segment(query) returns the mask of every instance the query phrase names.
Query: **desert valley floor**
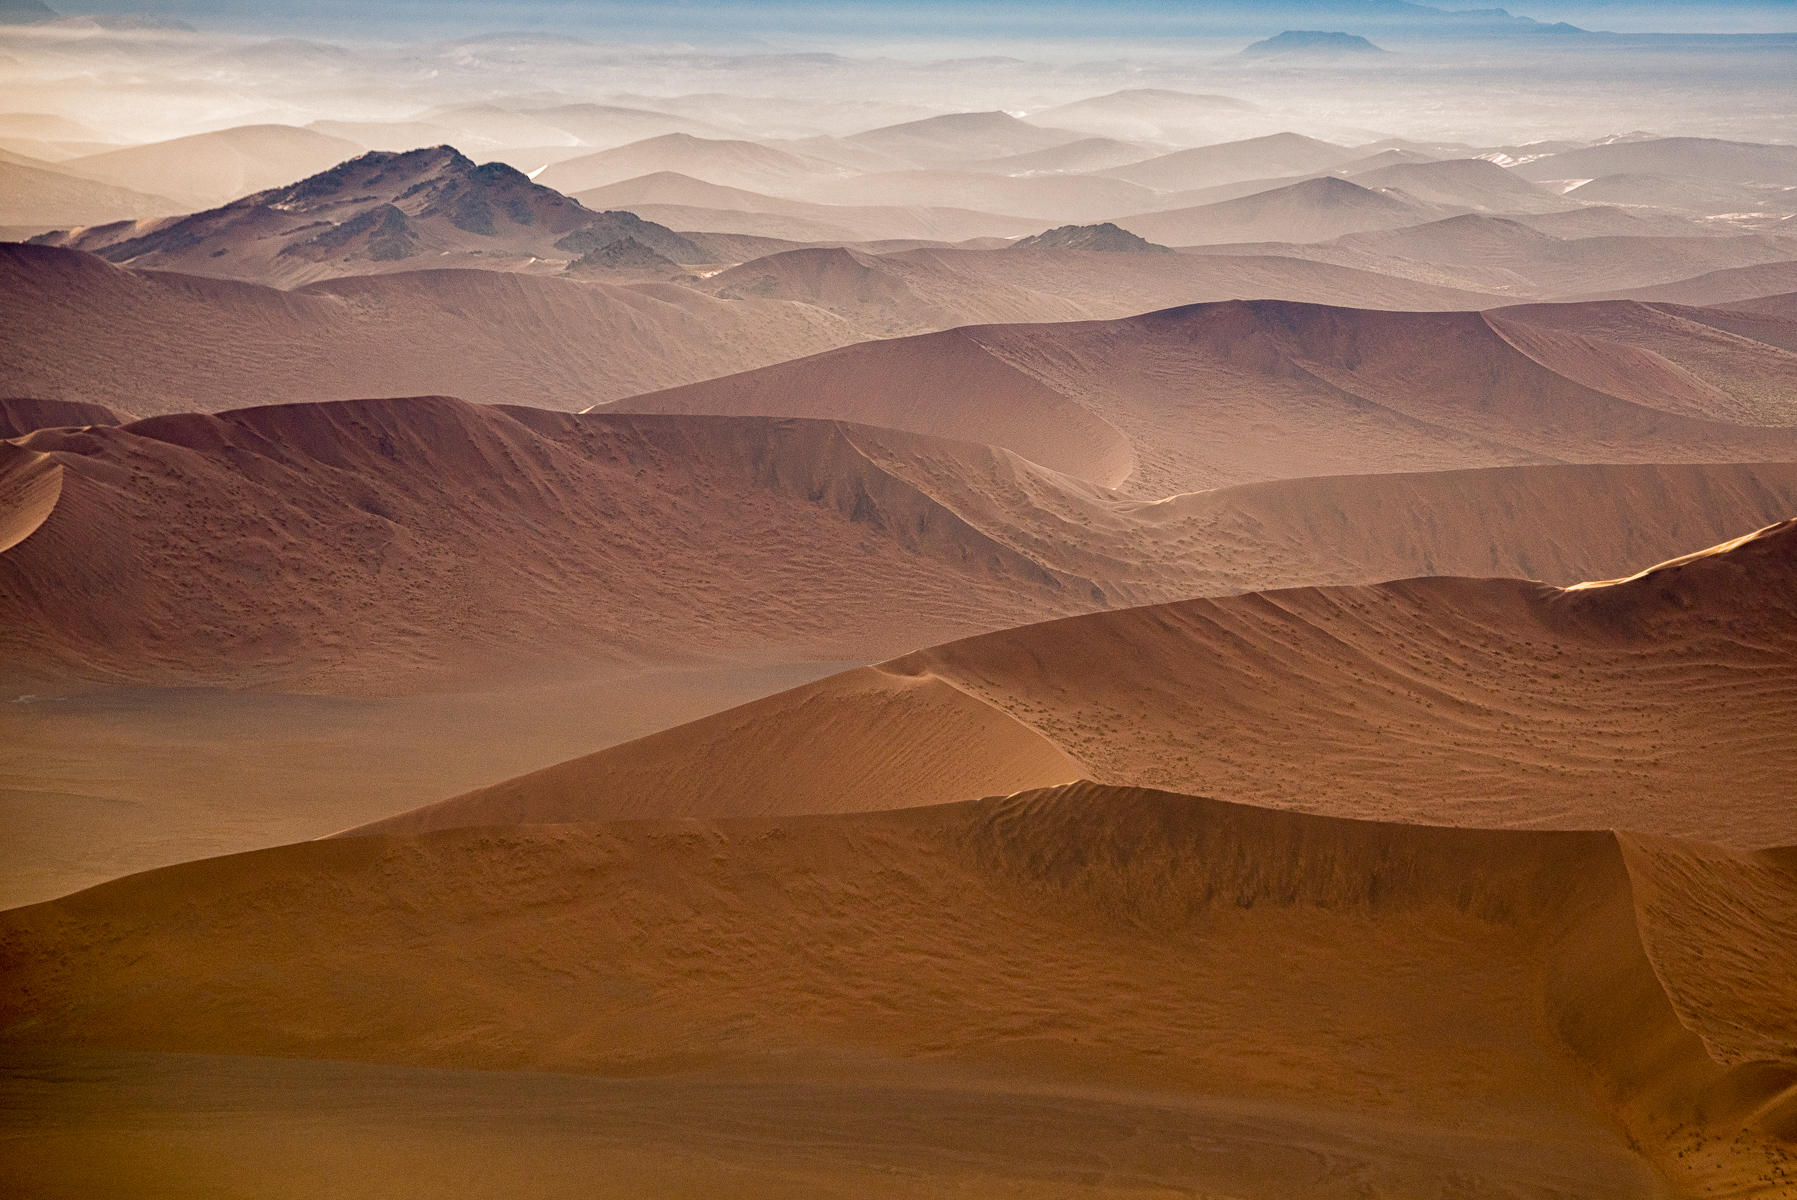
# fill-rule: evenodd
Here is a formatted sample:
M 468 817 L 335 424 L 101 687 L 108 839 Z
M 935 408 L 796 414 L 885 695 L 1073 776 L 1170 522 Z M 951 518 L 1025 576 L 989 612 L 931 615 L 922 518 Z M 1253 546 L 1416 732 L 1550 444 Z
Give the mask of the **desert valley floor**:
M 926 95 L 961 66 L 667 55 L 688 93 L 525 89 L 522 63 L 575 71 L 568 44 L 500 40 L 342 53 L 430 99 L 397 116 L 246 121 L 160 139 L 116 134 L 67 71 L 193 71 L 209 90 L 275 71 L 285 111 L 322 106 L 301 75 L 349 71 L 325 51 L 82 16 L 0 27 L 0 44 L 71 117 L 0 113 L 0 1083 L 0 1193 L 23 1197 L 1099 1197 L 1291 1200 L 1797 1198 L 1797 153 L 1764 96 L 1691 135 L 1376 137 L 1348 35 L 1289 31 L 1210 67 L 1221 94 L 1147 85 L 1075 92 L 1067 66 L 1051 103 L 948 111 Z M 1701 60 L 1719 89 L 1792 60 L 1791 42 L 1747 43 Z M 1617 38 L 1604 52 L 1653 80 L 1684 44 Z M 884 72 L 885 97 L 826 103 L 857 71 Z M 1338 88 L 1313 121 L 1279 86 Z M 773 71 L 810 73 L 806 100 L 776 94 Z M 1470 122 L 1427 74 L 1436 119 Z

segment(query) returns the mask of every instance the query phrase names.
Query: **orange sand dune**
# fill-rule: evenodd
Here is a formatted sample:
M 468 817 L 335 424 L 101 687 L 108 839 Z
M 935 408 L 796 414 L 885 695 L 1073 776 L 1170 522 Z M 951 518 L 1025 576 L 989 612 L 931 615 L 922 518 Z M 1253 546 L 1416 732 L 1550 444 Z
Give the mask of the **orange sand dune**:
M 393 693 L 689 663 L 867 662 L 956 636 L 1093 609 L 1311 583 L 1361 583 L 1420 574 L 1522 574 L 1562 583 L 1619 572 L 1797 510 L 1797 463 L 1535 467 L 1278 481 L 1142 504 L 997 449 L 877 429 L 789 419 L 562 413 L 420 398 L 269 407 L 36 432 L 15 443 L 61 473 L 61 501 L 21 519 L 39 534 L 0 557 L 0 679 L 34 692 L 112 683 Z M 1029 381 L 949 334 L 980 376 L 951 381 L 985 395 Z M 1019 418 L 1010 435 L 1040 434 Z M 1092 448 L 1067 438 L 1068 457 Z
M 1721 404 L 1690 369 L 1644 393 L 1635 377 L 1643 361 L 1638 347 L 1586 340 L 1549 354 L 1478 313 L 1392 313 L 1273 301 L 1237 301 L 1180 308 L 1112 322 L 974 327 L 937 335 L 878 342 L 619 402 L 618 408 L 636 411 L 819 416 L 991 442 L 1045 465 L 1144 497 L 1269 479 L 1557 462 L 1742 461 L 1797 455 L 1797 432 L 1732 423 L 1736 407 Z M 1768 348 L 1738 367 L 1750 377 L 1779 353 Z M 1774 378 L 1761 390 L 1776 396 Z
M 730 657 L 743 662 L 868 659 L 963 632 L 1092 607 L 1091 590 L 986 536 L 870 458 L 859 443 L 895 443 L 886 457 L 902 460 L 911 438 L 820 423 L 565 414 L 420 398 L 261 408 L 154 418 L 121 427 L 38 431 L 7 450 L 44 459 L 66 477 L 61 499 L 36 535 L 0 558 L 0 659 L 9 682 L 216 684 L 391 694 L 450 684 Z M 977 460 L 993 452 L 962 445 L 934 453 Z
M 1278 808 L 1374 819 L 1517 828 L 1615 828 L 1753 847 L 1797 841 L 1788 783 L 1797 759 L 1797 729 L 1782 717 L 1797 703 L 1797 520 L 1607 586 L 1556 587 L 1513 580 L 1433 578 L 1354 588 L 1303 588 L 1094 614 L 976 637 L 894 660 L 861 677 L 842 718 L 881 732 L 861 753 L 892 756 L 915 736 L 935 738 L 936 715 L 903 702 L 906 687 L 930 679 L 978 698 L 1044 738 L 1087 776 L 1104 783 L 1213 794 Z M 583 821 L 629 815 L 731 816 L 736 796 L 755 797 L 746 812 L 814 810 L 806 758 L 726 752 L 721 746 L 794 745 L 841 682 L 830 681 L 376 824 L 377 830 L 410 831 L 508 821 Z M 614 761 L 628 781 L 648 763 L 681 782 L 660 811 L 640 785 L 614 786 Z M 903 803 L 869 766 L 866 808 Z M 977 786 L 956 795 L 930 791 L 928 801 L 976 797 Z
M 0 554 L 0 682 L 10 703 L 0 707 L 0 820 L 8 831 L 2 903 L 41 899 L 133 869 L 327 833 L 497 781 L 924 644 L 1067 613 L 1284 586 L 1364 583 L 1425 573 L 1526 575 L 1559 583 L 1614 575 L 1797 511 L 1797 463 L 1529 467 L 1279 481 L 1140 503 L 997 450 L 873 429 L 778 419 L 582 416 L 417 399 L 283 407 L 156 419 L 121 428 L 47 429 L 22 440 L 62 477 L 61 497 L 45 518 L 46 491 L 0 505 L 30 537 Z M 1055 750 L 1048 775 L 956 769 L 947 777 L 886 772 L 917 795 L 960 773 L 997 791 L 1073 777 Z M 765 800 L 771 812 L 813 802 L 814 788 Z M 655 812 L 669 812 L 668 782 L 643 778 Z M 708 795 L 691 790 L 680 802 L 705 813 Z
M 11 1045 L 231 1053 L 721 1080 L 830 1080 L 851 1089 L 924 1079 L 947 1091 L 1039 1091 L 1087 1104 L 1136 1099 L 1337 1132 L 1369 1119 L 1380 1131 L 1292 1176 L 1273 1147 L 1232 1149 L 1191 1167 L 1181 1186 L 1242 1196 L 1489 1193 L 1671 1198 L 1797 1177 L 1787 1135 L 1792 975 L 1717 974 L 1691 951 L 1743 955 L 1774 944 L 1797 891 L 1784 859 L 1593 833 L 1435 828 L 1283 813 L 1165 793 L 1080 784 L 971 803 L 846 816 L 490 828 L 335 839 L 168 868 L 0 916 L 0 1028 Z
M 476 270 L 421 271 L 329 281 L 291 293 L 247 283 L 121 269 L 89 255 L 54 248 L 0 244 L 0 290 L 10 298 L 8 319 L 0 325 L 0 392 L 94 402 L 141 414 L 239 407 L 260 400 L 330 400 L 372 395 L 454 394 L 483 401 L 521 400 L 571 410 L 634 393 L 788 359 L 855 340 L 855 327 L 815 307 L 750 298 L 730 304 L 674 284 L 612 285 Z
M 56 506 L 63 486 L 63 468 L 48 456 L 28 450 L 8 442 L 0 442 L 0 553 L 12 549 L 40 528 Z

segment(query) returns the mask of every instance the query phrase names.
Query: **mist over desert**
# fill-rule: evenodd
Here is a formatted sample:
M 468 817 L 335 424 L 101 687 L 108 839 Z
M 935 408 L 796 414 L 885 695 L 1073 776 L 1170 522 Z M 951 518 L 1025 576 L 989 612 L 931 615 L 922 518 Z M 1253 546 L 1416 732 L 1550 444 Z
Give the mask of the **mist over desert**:
M 1200 1200 L 1797 1200 L 1797 12 L 1774 0 L 1547 0 L 1515 10 L 1361 0 L 646 4 L 441 0 L 391 7 L 222 0 L 0 1 L 0 1193 L 23 1198 L 1190 1197 Z

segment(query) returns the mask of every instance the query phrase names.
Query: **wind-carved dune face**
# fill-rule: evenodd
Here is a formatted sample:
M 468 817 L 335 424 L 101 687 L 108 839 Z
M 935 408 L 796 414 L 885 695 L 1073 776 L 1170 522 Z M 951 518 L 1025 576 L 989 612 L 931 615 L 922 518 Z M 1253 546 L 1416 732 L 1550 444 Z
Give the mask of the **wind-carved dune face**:
M 63 479 L 63 467 L 47 457 L 7 442 L 0 442 L 0 553 L 12 549 L 41 527 L 54 509 L 61 494 Z

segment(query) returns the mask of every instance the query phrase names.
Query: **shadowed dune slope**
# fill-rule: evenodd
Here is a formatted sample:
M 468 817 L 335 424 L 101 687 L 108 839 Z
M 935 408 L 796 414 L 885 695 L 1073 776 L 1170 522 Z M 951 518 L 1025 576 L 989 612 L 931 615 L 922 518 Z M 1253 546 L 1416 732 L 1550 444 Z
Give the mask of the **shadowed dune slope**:
M 396 693 L 468 678 L 556 674 L 580 667 L 723 658 L 755 661 L 872 659 L 958 633 L 1093 607 L 1089 589 L 983 534 L 870 457 L 863 442 L 902 462 L 920 438 L 825 423 L 557 413 L 484 407 L 442 397 L 269 407 L 148 419 L 125 426 L 40 431 L 6 448 L 15 456 L 44 459 L 66 478 L 62 501 L 36 537 L 0 557 L 0 641 L 8 679 L 253 686 Z M 924 447 L 937 460 L 992 457 L 984 446 Z
M 328 840 L 167 868 L 0 916 L 0 1032 L 14 1042 L 646 1075 L 783 1076 L 864 1080 L 926 1063 L 941 1077 L 1180 1098 L 1326 1124 L 1373 1113 L 1382 1132 L 1344 1160 L 1318 1155 L 1297 1194 L 1292 1179 L 1256 1173 L 1268 1149 L 1212 1158 L 1187 1186 L 1230 1186 L 1230 1195 L 1352 1196 L 1372 1181 L 1400 1194 L 1675 1196 L 1788 1175 L 1792 1156 L 1775 1138 L 1791 1078 L 1787 991 L 1743 1002 L 1740 980 L 1693 971 L 1665 930 L 1702 928 L 1705 943 L 1745 951 L 1772 939 L 1793 898 L 1789 875 L 1694 844 L 1620 853 L 1611 834 L 1428 828 L 1282 813 L 1164 793 L 1081 784 L 964 804 L 841 816 L 474 829 Z M 1719 894 L 1781 907 L 1704 904 Z
M 617 397 L 813 353 L 858 337 L 851 325 L 814 307 L 751 299 L 729 304 L 675 285 L 608 285 L 476 270 L 421 271 L 328 281 L 291 293 L 248 283 L 121 269 L 89 255 L 57 248 L 0 244 L 0 287 L 13 303 L 7 322 L 0 323 L 0 391 L 100 403 L 143 414 L 238 407 L 254 399 L 333 400 L 372 395 L 456 394 L 478 401 L 519 400 L 572 410 Z
M 131 418 L 105 405 L 75 401 L 20 396 L 16 397 L 0 397 L 0 437 L 15 438 L 37 429 L 82 425 L 116 425 L 124 423 Z
M 872 343 L 618 403 L 633 411 L 823 416 L 984 441 L 1071 474 L 1146 497 L 1269 479 L 1558 462 L 1745 461 L 1797 455 L 1797 431 L 1731 423 L 1707 382 L 1685 367 L 1643 386 L 1633 376 L 1643 362 L 1639 347 L 1587 339 L 1569 345 L 1549 330 L 1531 335 L 1536 343 L 1554 342 L 1555 353 L 1530 352 L 1480 313 L 1395 313 L 1276 301 L 1238 301 L 1189 306 L 1111 322 L 970 327 L 945 334 Z
M 1797 732 L 1783 717 L 1797 700 L 1797 522 L 1789 522 L 1613 584 L 1560 588 L 1517 580 L 1426 577 L 1369 587 L 1292 589 L 1094 614 L 989 634 L 900 658 L 875 669 L 903 681 L 937 680 L 987 703 L 1043 737 L 1091 778 L 1107 783 L 1211 794 L 1284 809 L 1389 820 L 1510 827 L 1614 828 L 1755 847 L 1797 841 L 1787 784 L 1797 760 Z M 614 761 L 628 778 L 650 757 L 670 776 L 688 775 L 666 815 L 729 815 L 731 795 L 807 794 L 810 760 L 719 752 L 723 736 L 742 746 L 797 743 L 805 720 L 840 682 L 826 681 L 765 702 L 377 824 L 390 832 L 495 823 L 525 811 L 533 821 L 581 821 L 646 812 L 641 790 L 612 791 Z M 912 717 L 897 683 L 879 691 L 879 726 L 892 754 L 909 742 Z M 869 809 L 904 803 L 871 769 L 862 793 Z M 928 736 L 935 717 L 918 707 L 919 736 Z

